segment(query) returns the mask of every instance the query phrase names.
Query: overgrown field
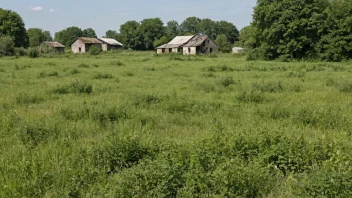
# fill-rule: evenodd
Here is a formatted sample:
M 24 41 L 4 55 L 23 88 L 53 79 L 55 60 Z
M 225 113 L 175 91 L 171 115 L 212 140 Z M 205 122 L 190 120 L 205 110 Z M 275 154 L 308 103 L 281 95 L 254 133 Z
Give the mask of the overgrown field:
M 23 58 L 0 58 L 0 197 L 246 197 L 352 197 L 352 63 L 295 62 L 291 63 L 245 61 L 245 57 L 234 57 L 230 55 L 219 55 L 189 57 L 176 55 L 157 56 L 151 52 L 106 53 L 98 56 L 69 54 L 35 59 Z

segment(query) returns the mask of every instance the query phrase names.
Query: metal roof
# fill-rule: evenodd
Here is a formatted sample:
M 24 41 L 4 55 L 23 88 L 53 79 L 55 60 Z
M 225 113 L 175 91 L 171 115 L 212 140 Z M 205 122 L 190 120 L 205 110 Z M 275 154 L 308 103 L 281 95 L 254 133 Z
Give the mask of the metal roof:
M 44 42 L 47 46 L 57 48 L 65 48 L 65 46 L 58 42 L 55 42 L 48 41 Z
M 194 37 L 194 35 L 192 36 L 177 36 L 171 41 L 167 44 L 162 45 L 158 47 L 157 48 L 157 49 L 168 48 L 176 48 L 180 47 L 186 43 Z
M 123 46 L 123 44 L 114 39 L 110 38 L 99 38 L 99 40 L 107 44 L 112 45 L 116 45 Z
M 193 37 L 190 41 L 186 43 L 183 47 L 196 47 L 200 45 L 207 39 L 208 39 L 208 36 L 202 36 L 196 35 L 198 36 Z
M 101 44 L 102 44 L 102 42 L 96 38 L 84 37 L 78 37 L 74 42 L 77 40 L 80 40 L 84 43 Z

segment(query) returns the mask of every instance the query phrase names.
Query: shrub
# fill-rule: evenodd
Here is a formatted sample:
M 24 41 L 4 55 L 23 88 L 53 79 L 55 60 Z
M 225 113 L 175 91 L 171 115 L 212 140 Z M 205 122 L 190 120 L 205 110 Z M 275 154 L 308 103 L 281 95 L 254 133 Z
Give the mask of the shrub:
M 235 82 L 232 77 L 226 77 L 222 79 L 221 78 L 220 83 L 225 87 L 227 87 L 233 84 L 235 84 Z
M 27 53 L 30 58 L 38 58 L 39 57 L 39 53 L 37 49 L 35 48 L 29 48 L 28 51 L 28 53 Z
M 72 71 L 70 73 L 73 75 L 81 73 L 80 72 L 80 71 L 76 69 L 72 69 L 74 70 L 70 70 Z
M 112 61 L 108 64 L 110 65 L 119 66 L 125 66 L 125 64 L 123 62 L 119 61 Z
M 259 84 L 260 83 L 257 83 L 253 84 L 253 89 L 256 90 L 263 92 L 283 92 L 284 90 L 283 83 L 280 81 L 276 82 L 265 82 L 267 83 L 263 82 Z
M 9 56 L 14 54 L 14 51 L 15 47 L 14 49 L 15 44 L 13 40 L 10 36 L 0 36 L 0 55 Z
M 78 65 L 79 68 L 89 68 L 89 65 L 87 64 L 81 63 L 83 64 Z
M 261 103 L 265 101 L 266 100 L 264 96 L 260 93 L 259 93 L 252 91 L 250 93 L 244 92 L 240 95 L 237 97 L 236 97 L 239 102 L 250 103 Z
M 99 55 L 102 51 L 102 49 L 94 45 L 90 47 L 89 50 L 90 55 Z
M 94 75 L 93 78 L 96 79 L 112 79 L 113 77 L 113 75 L 111 74 L 106 74 L 108 73 L 104 74 L 102 73 L 98 73 Z
M 84 93 L 89 94 L 93 92 L 92 85 L 85 82 L 77 81 L 70 84 L 56 87 L 53 91 L 55 93 L 62 94 L 75 93 L 79 93 L 83 94 Z
M 20 56 L 26 56 L 27 54 L 27 52 L 25 48 L 21 47 L 17 48 L 14 48 L 14 51 L 15 55 Z

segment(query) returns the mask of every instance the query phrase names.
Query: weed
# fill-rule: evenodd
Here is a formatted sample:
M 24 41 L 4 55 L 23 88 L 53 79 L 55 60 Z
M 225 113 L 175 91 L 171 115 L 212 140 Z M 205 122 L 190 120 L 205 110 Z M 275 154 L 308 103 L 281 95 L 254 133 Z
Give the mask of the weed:
M 81 81 L 77 81 L 70 84 L 59 86 L 57 86 L 53 91 L 54 93 L 63 94 L 74 93 L 78 93 L 85 94 L 83 93 L 89 94 L 93 92 L 92 85 L 87 83 L 88 82 Z
M 251 91 L 252 92 L 247 93 L 249 92 L 244 92 L 235 98 L 240 102 L 247 103 L 262 103 L 266 101 L 266 99 L 263 95 L 263 94 L 257 92 Z
M 125 66 L 125 64 L 123 62 L 119 61 L 111 61 L 109 64 L 109 65 L 114 66 Z
M 106 74 L 108 73 L 104 74 L 102 73 L 98 73 L 94 75 L 93 78 L 96 79 L 112 79 L 113 77 L 113 75 L 111 74 Z
M 78 65 L 79 68 L 89 68 L 91 67 L 87 64 L 81 63 L 83 64 Z

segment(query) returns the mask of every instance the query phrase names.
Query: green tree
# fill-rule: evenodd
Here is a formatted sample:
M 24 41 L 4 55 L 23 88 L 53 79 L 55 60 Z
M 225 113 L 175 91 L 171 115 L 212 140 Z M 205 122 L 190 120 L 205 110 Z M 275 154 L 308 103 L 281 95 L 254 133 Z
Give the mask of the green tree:
M 219 34 L 225 34 L 227 37 L 229 42 L 232 43 L 233 43 L 238 40 L 239 34 L 239 32 L 236 26 L 232 23 L 225 21 L 219 21 L 216 26 L 217 26 L 218 35 Z
M 105 38 L 111 38 L 116 39 L 119 35 L 120 34 L 116 32 L 118 31 L 112 30 L 108 30 L 105 35 Z
M 316 57 L 318 53 L 316 49 L 317 44 L 322 36 L 323 32 L 324 22 L 326 18 L 324 12 L 330 2 L 327 0 L 304 0 L 300 1 L 292 0 L 257 0 L 257 6 L 254 8 L 253 21 L 252 25 L 257 29 L 257 44 L 263 53 L 266 59 L 275 59 L 282 55 L 297 59 Z
M 193 34 L 197 34 L 199 30 L 198 29 L 198 24 L 201 23 L 202 20 L 200 18 L 194 17 L 190 17 L 188 18 L 187 18 L 182 22 L 181 27 L 182 32 L 188 32 Z
M 169 39 L 165 36 L 161 37 L 160 39 L 156 40 L 155 40 L 153 44 L 154 48 L 156 48 L 164 44 L 168 43 Z
M 86 28 L 88 29 L 84 29 L 82 35 L 84 37 L 98 38 L 97 37 L 95 30 L 94 30 L 91 28 Z
M 0 55 L 13 55 L 14 51 L 14 48 L 15 44 L 12 38 L 13 37 L 7 36 L 0 36 Z
M 45 41 L 44 36 L 42 29 L 36 28 L 29 28 L 27 31 L 27 32 L 29 39 L 29 46 L 32 47 L 38 47 L 41 43 Z
M 0 35 L 7 36 L 11 37 L 14 42 L 16 48 L 17 47 L 28 47 L 29 42 L 28 41 L 28 37 L 27 32 L 25 28 L 25 25 L 21 17 L 17 13 L 10 10 L 4 10 L 0 8 Z
M 164 36 L 164 28 L 163 23 L 160 18 L 152 18 L 150 19 L 145 19 L 143 20 L 138 28 L 138 32 L 140 36 L 143 40 L 142 45 L 142 49 L 145 50 L 149 50 L 153 49 L 153 47 L 154 41 L 159 39 Z
M 231 52 L 231 45 L 228 40 L 227 36 L 224 34 L 219 35 L 216 39 L 216 42 L 219 48 L 219 51 L 225 53 Z
M 219 30 L 217 22 L 213 21 L 210 19 L 204 19 L 199 23 L 197 25 L 197 33 L 201 33 L 205 35 L 206 35 L 213 40 L 216 39 L 219 33 Z
M 254 26 L 249 25 L 241 29 L 239 33 L 238 42 L 236 42 L 237 46 L 245 48 L 251 49 L 256 47 L 256 30 Z
M 83 35 L 83 31 L 80 28 L 76 27 L 72 26 L 74 27 L 70 27 L 63 30 L 55 33 L 55 40 L 61 43 L 66 46 L 70 46 L 74 40 L 78 37 L 81 37 Z
M 350 59 L 352 58 L 352 0 L 333 0 L 326 11 L 327 17 L 325 28 L 326 33 L 320 41 L 320 55 L 321 59 L 329 61 L 338 61 Z
M 180 34 L 180 30 L 181 30 L 180 26 L 177 21 L 169 21 L 167 24 L 166 28 L 165 29 L 166 36 L 168 40 L 170 40 L 179 35 Z
M 43 36 L 43 40 L 46 41 L 53 41 L 53 39 L 50 32 L 48 31 L 44 31 L 42 32 Z
M 141 45 L 142 41 L 141 42 L 141 37 L 139 34 L 138 29 L 140 25 L 137 21 L 127 21 L 125 24 L 121 25 L 120 30 L 120 35 L 122 40 L 121 40 L 124 45 L 126 48 L 130 48 L 136 50 L 141 49 Z

